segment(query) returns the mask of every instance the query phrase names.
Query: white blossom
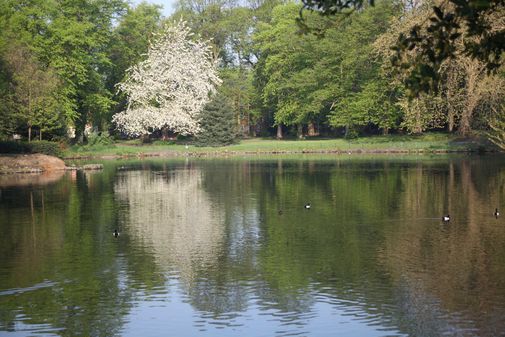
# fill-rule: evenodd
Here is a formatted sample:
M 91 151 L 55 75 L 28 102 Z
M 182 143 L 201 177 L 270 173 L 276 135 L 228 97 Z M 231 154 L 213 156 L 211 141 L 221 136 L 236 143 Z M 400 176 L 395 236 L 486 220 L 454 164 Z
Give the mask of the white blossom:
M 200 129 L 198 115 L 209 100 L 209 96 L 221 82 L 217 74 L 217 64 L 212 55 L 209 43 L 195 38 L 184 21 L 166 27 L 163 33 L 158 35 L 150 47 L 146 59 L 127 70 L 126 79 L 118 85 L 119 90 L 125 92 L 128 98 L 127 109 L 113 116 L 113 120 L 121 131 L 133 136 L 144 135 L 165 127 L 174 132 L 185 135 L 198 133 Z

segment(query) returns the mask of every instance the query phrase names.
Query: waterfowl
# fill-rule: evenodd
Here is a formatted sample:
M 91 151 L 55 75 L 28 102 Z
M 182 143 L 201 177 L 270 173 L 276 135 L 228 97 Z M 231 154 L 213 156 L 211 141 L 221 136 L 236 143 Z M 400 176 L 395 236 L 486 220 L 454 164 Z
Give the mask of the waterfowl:
M 283 211 L 282 210 L 278 210 L 278 214 L 281 215 L 283 214 Z
M 448 214 L 442 217 L 442 221 L 447 222 L 451 221 L 450 220 L 450 215 Z
M 497 219 L 500 215 L 499 210 L 498 212 L 498 208 L 496 208 L 494 214 L 494 215 Z
M 308 204 L 305 204 L 304 208 L 306 209 L 310 209 L 311 208 L 311 204 L 310 203 L 306 203 Z
M 119 235 L 119 233 L 117 229 L 115 229 L 113 233 L 112 233 L 114 237 L 118 237 Z

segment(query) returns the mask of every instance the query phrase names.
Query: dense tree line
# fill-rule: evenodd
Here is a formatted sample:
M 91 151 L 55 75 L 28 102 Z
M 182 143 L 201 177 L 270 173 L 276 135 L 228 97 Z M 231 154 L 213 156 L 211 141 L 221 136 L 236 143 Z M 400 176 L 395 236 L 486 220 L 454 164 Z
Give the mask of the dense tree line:
M 205 109 L 213 114 L 200 113 L 205 130 L 218 130 L 224 141 L 208 141 L 217 144 L 231 141 L 225 131 L 245 137 L 262 135 L 307 137 L 320 135 L 353 137 L 366 134 L 397 132 L 421 133 L 427 130 L 445 130 L 467 136 L 479 130 L 503 147 L 505 130 L 505 72 L 503 66 L 494 66 L 503 59 L 493 53 L 493 72 L 480 53 L 468 53 L 469 44 L 482 44 L 482 35 L 476 36 L 472 26 L 462 21 L 458 28 L 459 35 L 451 36 L 451 58 L 437 60 L 437 76 L 430 89 L 413 96 L 412 70 L 426 58 L 426 46 L 411 42 L 398 57 L 398 38 L 415 32 L 424 36 L 434 30 L 433 7 L 439 8 L 445 13 L 455 9 L 436 0 L 413 1 L 383 0 L 368 4 L 361 1 L 360 6 L 335 16 L 323 16 L 307 11 L 303 12 L 304 25 L 310 32 L 303 34 L 296 22 L 303 4 L 294 1 L 272 0 L 179 0 L 171 18 L 162 17 L 159 6 L 143 3 L 134 7 L 124 0 L 1 0 L 0 6 L 0 138 L 7 139 L 17 132 L 29 138 L 63 139 L 74 129 L 78 140 L 83 141 L 86 127 L 119 133 L 111 116 L 127 109 L 127 96 L 118 90 L 129 68 L 146 59 L 150 41 L 168 25 L 183 19 L 198 39 L 209 41 L 212 56 L 219 62 L 219 76 L 223 82 L 218 89 L 219 105 Z M 493 11 L 479 11 L 479 18 L 495 41 L 505 29 L 505 11 L 502 4 L 493 2 Z M 213 125 L 227 121 L 226 127 Z

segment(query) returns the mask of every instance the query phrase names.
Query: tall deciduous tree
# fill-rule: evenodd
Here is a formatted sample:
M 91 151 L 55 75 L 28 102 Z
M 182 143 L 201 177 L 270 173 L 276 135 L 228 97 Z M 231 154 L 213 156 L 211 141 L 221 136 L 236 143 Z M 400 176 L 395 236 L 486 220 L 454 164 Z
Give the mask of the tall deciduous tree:
M 147 53 L 150 39 L 161 29 L 161 6 L 143 2 L 133 8 L 129 8 L 125 14 L 119 21 L 118 25 L 114 30 L 108 50 L 108 56 L 112 64 L 112 68 L 108 80 L 108 87 L 114 92 L 114 85 L 123 80 L 126 70 L 135 64 L 141 61 L 143 56 Z
M 32 129 L 34 126 L 39 128 L 39 137 L 42 138 L 42 132 L 61 127 L 61 110 L 56 99 L 59 86 L 59 82 L 55 74 L 54 70 L 49 67 L 44 67 L 39 63 L 25 46 L 12 44 L 5 56 L 12 78 L 12 95 L 11 108 L 15 111 L 17 118 L 23 122 L 28 129 L 28 140 L 31 141 Z
M 439 71 L 444 62 L 456 57 L 458 53 L 458 39 L 464 39 L 463 52 L 477 60 L 489 70 L 496 70 L 503 62 L 505 27 L 501 26 L 497 29 L 490 17 L 495 16 L 503 18 L 503 12 L 505 4 L 503 0 L 454 0 L 442 1 L 434 0 L 429 3 L 430 7 L 429 20 L 425 20 L 422 24 L 410 26 L 408 32 L 397 35 L 395 45 L 396 53 L 393 63 L 407 74 L 406 86 L 414 95 L 436 89 L 441 78 Z M 348 13 L 354 10 L 361 10 L 368 3 L 373 5 L 377 2 L 373 0 L 302 0 L 303 8 L 318 12 L 323 15 L 334 15 L 338 13 Z M 414 60 L 405 57 L 414 47 L 418 51 Z M 405 3 L 405 7 L 414 8 L 420 6 L 416 3 Z M 302 17 L 298 20 L 303 27 L 307 28 Z
M 496 109 L 494 114 L 492 117 L 488 118 L 488 122 L 490 129 L 487 133 L 489 139 L 498 146 L 505 152 L 505 103 L 502 103 L 500 109 Z
M 489 74 L 486 69 L 486 64 L 477 58 L 473 58 L 465 53 L 466 44 L 470 38 L 456 37 L 452 44 L 455 49 L 451 58 L 443 60 L 439 68 L 436 92 L 424 93 L 415 98 L 408 94 L 400 98 L 399 103 L 404 112 L 404 118 L 402 125 L 411 132 L 418 133 L 430 128 L 440 128 L 446 125 L 449 131 L 457 130 L 461 135 L 466 136 L 471 134 L 477 121 L 500 111 L 500 99 L 505 92 L 501 74 Z M 382 35 L 375 44 L 375 48 L 386 59 L 394 57 L 395 52 L 390 48 L 395 44 L 398 35 L 405 34 L 414 26 L 421 31 L 430 30 L 431 2 L 424 2 L 419 6 L 399 16 L 391 26 L 388 32 Z M 497 13 L 482 13 L 483 19 L 489 22 L 489 26 L 494 32 L 504 28 L 504 9 Z M 422 48 L 415 47 L 402 55 L 412 63 L 424 54 Z M 397 83 L 411 80 L 408 74 L 396 71 L 393 75 Z M 384 71 L 389 72 L 392 64 L 384 62 Z M 479 121 L 481 125 L 485 123 Z
M 182 20 L 172 25 L 168 25 L 149 48 L 147 59 L 139 63 L 128 70 L 126 79 L 119 84 L 119 89 L 128 96 L 128 105 L 126 110 L 113 116 L 113 120 L 121 131 L 134 136 L 146 135 L 156 130 L 167 128 L 174 132 L 185 135 L 198 133 L 200 129 L 199 122 L 199 114 L 209 99 L 209 95 L 221 81 L 217 75 L 216 62 L 212 57 L 209 44 L 194 37 L 187 26 Z
M 263 76 L 263 80 L 258 79 L 257 83 L 261 85 L 258 89 L 264 105 L 271 105 L 275 108 L 274 121 L 280 131 L 281 125 L 298 126 L 298 135 L 302 136 L 302 127 L 310 121 L 319 112 L 319 108 L 312 105 L 311 93 L 316 90 L 316 84 L 314 69 L 315 60 L 313 52 L 316 40 L 314 36 L 297 37 L 297 28 L 294 23 L 298 10 L 298 5 L 294 4 L 280 5 L 274 8 L 272 22 L 261 25 L 254 39 L 258 45 L 259 54 L 264 58 L 264 64 L 258 65 L 256 77 Z M 278 133 L 277 137 L 282 139 L 282 134 Z

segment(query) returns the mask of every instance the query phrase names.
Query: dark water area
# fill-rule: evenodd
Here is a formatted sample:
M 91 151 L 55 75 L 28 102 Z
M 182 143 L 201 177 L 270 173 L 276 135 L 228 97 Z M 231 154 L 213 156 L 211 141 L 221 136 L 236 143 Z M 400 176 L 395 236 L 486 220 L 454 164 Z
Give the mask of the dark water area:
M 103 172 L 67 172 L 57 177 L 29 179 L 0 178 L 0 336 L 412 336 L 505 336 L 505 156 L 375 157 L 308 157 L 297 158 L 193 159 L 106 162 Z M 496 207 L 504 209 L 502 217 L 493 216 Z M 112 235 L 114 228 L 121 233 L 117 238 Z M 449 223 L 440 219 L 450 213 Z

